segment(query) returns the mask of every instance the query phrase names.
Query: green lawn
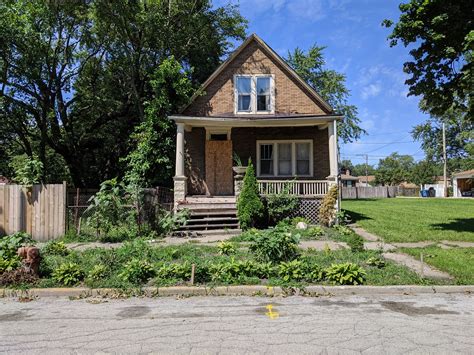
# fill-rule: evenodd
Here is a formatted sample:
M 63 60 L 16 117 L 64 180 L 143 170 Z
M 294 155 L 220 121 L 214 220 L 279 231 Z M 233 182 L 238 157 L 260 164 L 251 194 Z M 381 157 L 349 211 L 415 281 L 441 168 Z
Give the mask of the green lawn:
M 342 208 L 348 212 L 356 223 L 366 230 L 379 236 L 388 242 L 397 242 L 438 241 L 445 240 L 474 242 L 474 199 L 435 199 L 401 198 L 387 199 L 347 200 L 342 200 Z
M 458 284 L 474 284 L 474 248 L 464 248 L 442 249 L 438 247 L 429 247 L 425 248 L 403 248 L 402 251 L 411 255 L 419 259 L 420 257 L 420 253 L 423 253 L 425 262 L 441 270 L 446 272 L 455 277 Z

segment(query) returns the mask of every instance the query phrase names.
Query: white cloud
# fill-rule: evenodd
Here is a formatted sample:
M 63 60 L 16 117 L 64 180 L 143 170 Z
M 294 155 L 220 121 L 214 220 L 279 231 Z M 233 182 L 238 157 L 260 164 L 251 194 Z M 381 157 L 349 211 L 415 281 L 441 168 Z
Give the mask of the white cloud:
M 373 83 L 366 86 L 362 88 L 361 95 L 362 99 L 366 100 L 366 99 L 377 96 L 381 91 L 381 85 L 378 81 L 377 83 Z

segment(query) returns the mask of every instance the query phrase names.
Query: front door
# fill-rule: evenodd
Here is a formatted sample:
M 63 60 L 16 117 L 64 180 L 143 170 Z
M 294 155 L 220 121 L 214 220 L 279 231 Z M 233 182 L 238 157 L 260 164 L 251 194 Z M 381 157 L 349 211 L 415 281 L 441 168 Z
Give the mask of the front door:
M 210 194 L 214 196 L 226 196 L 233 195 L 233 182 L 232 159 L 232 140 L 206 140 L 205 154 L 206 178 L 206 183 Z

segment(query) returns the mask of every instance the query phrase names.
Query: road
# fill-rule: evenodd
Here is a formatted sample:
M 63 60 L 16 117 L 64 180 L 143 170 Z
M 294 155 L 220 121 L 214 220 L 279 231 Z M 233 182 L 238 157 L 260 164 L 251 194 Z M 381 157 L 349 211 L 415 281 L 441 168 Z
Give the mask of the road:
M 393 353 L 474 353 L 474 299 L 471 295 L 422 294 L 414 296 L 376 296 L 366 297 L 356 296 L 307 298 L 303 297 L 274 298 L 254 297 L 196 297 L 181 299 L 167 298 L 95 299 L 77 300 L 46 298 L 25 302 L 9 299 L 0 299 L 0 351 L 7 353 L 49 354 L 80 353 L 171 353 L 175 354 L 244 353 L 284 353 L 301 354 L 366 353 L 370 354 Z

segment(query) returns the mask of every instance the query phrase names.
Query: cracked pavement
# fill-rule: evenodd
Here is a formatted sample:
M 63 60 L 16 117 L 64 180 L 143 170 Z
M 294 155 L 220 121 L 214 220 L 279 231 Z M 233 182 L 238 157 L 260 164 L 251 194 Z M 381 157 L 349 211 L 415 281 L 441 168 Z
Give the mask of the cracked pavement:
M 19 302 L 14 299 L 0 299 L 0 352 L 11 353 L 147 353 L 199 354 L 220 353 L 309 353 L 313 354 L 354 353 L 380 354 L 417 353 L 474 353 L 474 307 L 473 296 L 466 294 L 420 294 L 392 296 L 296 297 L 196 297 L 181 299 L 169 298 L 93 299 L 73 300 L 62 298 L 44 298 L 27 302 Z

